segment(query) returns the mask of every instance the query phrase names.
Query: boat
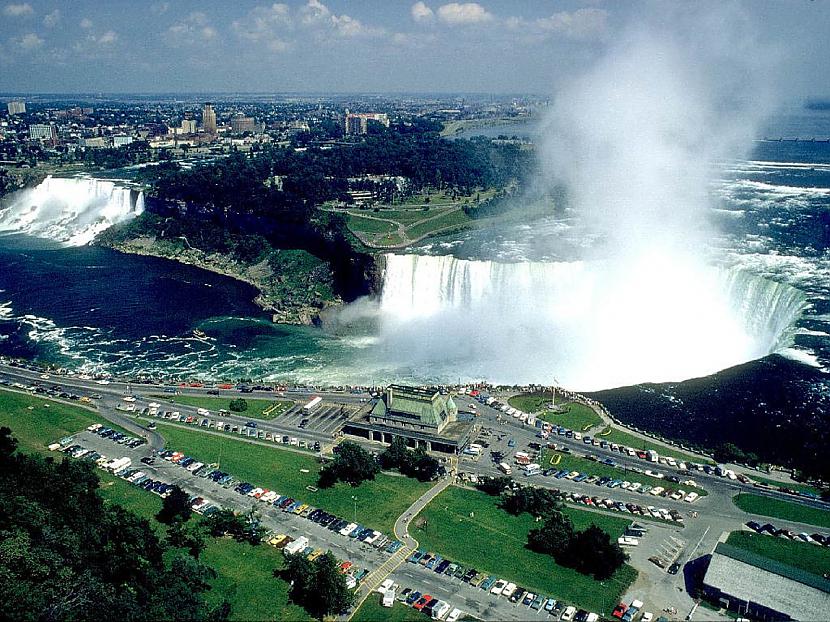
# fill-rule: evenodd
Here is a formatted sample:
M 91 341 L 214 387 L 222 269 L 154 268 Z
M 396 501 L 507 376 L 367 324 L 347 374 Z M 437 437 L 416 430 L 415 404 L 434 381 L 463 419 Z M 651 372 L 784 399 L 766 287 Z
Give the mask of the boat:
M 194 336 L 200 339 L 206 339 L 207 337 L 206 333 L 203 331 L 199 329 L 194 329 L 192 332 Z

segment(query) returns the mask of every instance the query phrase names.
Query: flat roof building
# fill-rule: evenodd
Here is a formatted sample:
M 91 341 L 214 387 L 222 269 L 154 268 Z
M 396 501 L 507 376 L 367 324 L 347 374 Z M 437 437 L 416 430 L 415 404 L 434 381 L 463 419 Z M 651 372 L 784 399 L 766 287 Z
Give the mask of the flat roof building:
M 825 578 L 724 543 L 719 543 L 713 552 L 703 582 L 703 592 L 706 599 L 754 620 L 821 620 L 830 618 L 830 580 Z
M 21 101 L 9 101 L 7 104 L 8 115 L 23 114 L 26 112 L 26 106 L 25 102 Z

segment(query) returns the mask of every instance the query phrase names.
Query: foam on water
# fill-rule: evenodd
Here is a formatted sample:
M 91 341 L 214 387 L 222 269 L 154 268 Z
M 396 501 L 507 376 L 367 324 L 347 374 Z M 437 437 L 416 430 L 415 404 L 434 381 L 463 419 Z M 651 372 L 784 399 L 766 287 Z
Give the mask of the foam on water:
M 68 246 L 81 246 L 89 243 L 100 233 L 113 225 L 133 218 L 144 211 L 144 197 L 142 192 L 120 186 L 112 181 L 87 178 L 57 178 L 49 176 L 35 188 L 22 191 L 15 197 L 10 205 L 0 213 L 0 231 L 22 233 L 55 241 Z
M 484 379 L 512 383 L 549 382 L 554 377 L 566 385 L 582 389 L 600 389 L 648 381 L 672 381 L 701 376 L 792 346 L 794 326 L 807 304 L 802 293 L 793 287 L 741 270 L 709 267 L 652 256 L 625 268 L 597 262 L 534 262 L 512 263 L 461 260 L 446 256 L 388 255 L 380 308 L 382 325 L 381 344 L 403 364 L 438 372 L 448 363 L 458 369 L 473 369 Z

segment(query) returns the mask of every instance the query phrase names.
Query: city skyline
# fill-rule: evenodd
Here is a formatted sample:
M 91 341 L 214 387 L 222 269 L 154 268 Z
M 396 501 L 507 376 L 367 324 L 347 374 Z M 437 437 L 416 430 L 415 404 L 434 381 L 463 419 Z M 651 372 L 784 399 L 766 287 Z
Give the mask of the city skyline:
M 140 3 L 79 1 L 68 7 L 52 0 L 0 1 L 0 90 L 7 92 L 82 93 L 297 92 L 550 93 L 637 25 L 647 23 L 687 34 L 700 30 L 703 39 L 711 26 L 699 20 L 705 10 L 721 4 L 685 6 L 574 0 L 558 2 L 443 2 L 439 1 L 363 2 L 307 0 L 282 3 L 242 2 L 235 6 L 191 1 Z M 825 34 L 830 26 L 830 13 L 819 3 L 730 3 L 727 9 L 747 14 L 747 27 L 740 34 L 754 30 L 754 37 L 775 52 L 779 68 L 776 79 L 791 98 L 825 97 L 830 71 L 822 61 L 830 52 Z

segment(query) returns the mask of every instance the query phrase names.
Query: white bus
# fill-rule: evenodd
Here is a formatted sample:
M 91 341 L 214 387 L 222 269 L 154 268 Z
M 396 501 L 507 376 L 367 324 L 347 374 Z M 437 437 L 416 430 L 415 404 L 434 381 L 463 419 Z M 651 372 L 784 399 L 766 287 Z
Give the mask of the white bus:
M 322 403 L 323 399 L 317 395 L 311 399 L 307 404 L 303 406 L 303 412 L 308 413 L 315 409 L 318 405 Z

